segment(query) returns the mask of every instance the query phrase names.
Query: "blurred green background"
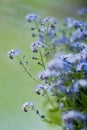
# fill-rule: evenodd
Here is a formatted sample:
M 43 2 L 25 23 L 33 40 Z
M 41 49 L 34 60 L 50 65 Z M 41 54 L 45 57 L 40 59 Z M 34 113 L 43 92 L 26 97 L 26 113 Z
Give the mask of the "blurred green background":
M 22 55 L 23 54 L 27 53 L 29 59 L 32 55 L 29 47 L 33 40 L 29 31 L 29 25 L 25 18 L 26 14 L 34 12 L 37 13 L 43 17 L 49 16 L 53 16 L 58 18 L 60 20 L 68 16 L 74 17 L 76 18 L 77 17 L 76 12 L 80 7 L 82 7 L 86 6 L 87 2 L 86 0 L 76 0 L 78 1 L 70 0 L 0 0 L 0 130 L 41 130 L 39 129 L 46 130 L 59 130 L 61 129 L 57 127 L 59 126 L 51 127 L 49 125 L 43 122 L 31 111 L 28 113 L 24 113 L 21 109 L 22 104 L 27 101 L 34 101 L 37 107 L 40 108 L 41 112 L 43 112 L 43 108 L 41 104 L 42 104 L 43 99 L 39 100 L 40 97 L 39 97 L 33 93 L 33 89 L 35 85 L 35 81 L 34 83 L 27 75 L 23 73 L 22 69 L 15 59 L 12 61 L 6 56 L 8 51 L 9 50 L 13 48 L 18 48 L 22 51 Z M 33 65 L 33 71 L 32 73 L 36 72 L 37 69 L 32 62 L 31 65 Z

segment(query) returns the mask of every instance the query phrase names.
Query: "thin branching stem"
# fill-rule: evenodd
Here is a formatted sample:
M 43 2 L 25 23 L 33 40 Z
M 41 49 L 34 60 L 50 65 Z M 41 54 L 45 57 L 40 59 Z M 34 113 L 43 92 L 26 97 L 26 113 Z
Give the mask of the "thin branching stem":
M 51 105 L 54 109 L 56 108 L 53 103 L 50 99 L 48 94 L 46 90 L 44 90 L 45 96 L 46 94 L 47 99 Z
M 45 63 L 44 62 L 42 53 L 40 49 L 39 50 L 40 57 L 44 70 L 45 68 Z
M 48 31 L 50 24 L 50 22 L 47 27 L 46 36 L 46 46 L 48 43 Z
M 31 73 L 28 71 L 26 67 L 22 61 L 19 56 L 17 56 L 20 63 L 25 71 L 31 79 L 38 83 L 39 83 L 39 81 L 33 77 Z

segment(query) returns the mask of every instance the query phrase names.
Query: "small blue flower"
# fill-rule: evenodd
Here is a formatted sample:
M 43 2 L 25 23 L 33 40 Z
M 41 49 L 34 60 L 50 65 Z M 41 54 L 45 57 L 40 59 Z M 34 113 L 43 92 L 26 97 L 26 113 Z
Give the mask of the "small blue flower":
M 28 106 L 30 108 L 31 106 L 31 109 L 34 109 L 34 103 L 32 102 L 25 102 L 22 106 L 22 110 L 26 112 L 28 112 Z
M 34 13 L 30 13 L 32 14 L 28 14 L 27 13 L 26 18 L 29 22 L 36 21 L 34 20 L 38 19 L 40 20 L 40 16 Z
M 7 56 L 11 59 L 13 59 L 13 57 L 19 55 L 20 54 L 20 50 L 16 49 L 11 49 L 13 50 L 8 51 Z
M 68 44 L 69 43 L 69 39 L 64 35 L 62 35 L 55 43 L 56 46 L 60 44 Z
M 56 70 L 56 73 L 58 70 L 62 70 L 64 67 L 64 61 L 62 59 L 64 55 L 56 54 L 54 58 L 47 64 L 47 67 L 51 70 Z
M 62 116 L 62 120 L 66 123 L 68 123 L 70 121 L 76 120 L 77 122 L 80 121 L 85 121 L 86 119 L 86 118 L 85 114 L 82 114 L 81 112 L 73 110 L 65 112 L 64 112 Z
M 57 38 L 56 32 L 57 34 L 57 30 L 56 25 L 53 29 L 51 26 L 47 27 L 48 26 L 42 26 L 38 31 L 40 41 L 44 43 L 45 44 L 55 42 L 56 36 Z
M 58 77 L 59 75 L 59 73 L 55 70 L 46 69 L 46 70 L 41 71 L 39 74 L 39 78 L 43 80 L 43 79 L 47 79 L 53 77 Z
M 86 46 L 87 48 L 87 45 L 83 44 L 85 43 L 79 42 L 75 42 L 70 45 L 70 50 L 75 51 L 78 53 L 84 49 Z
M 43 25 L 47 23 L 52 24 L 57 24 L 58 22 L 58 20 L 54 17 L 48 17 L 44 18 L 41 22 Z
M 68 28 L 69 28 L 73 27 L 76 21 L 74 18 L 68 17 L 63 20 L 63 24 Z
M 42 47 L 46 47 L 46 45 L 42 42 L 39 40 L 35 41 L 35 42 L 31 44 L 31 49 L 33 52 L 37 52 L 38 50 L 38 48 Z
M 73 43 L 73 42 L 85 40 L 87 37 L 87 30 L 83 29 L 79 29 L 81 28 L 77 29 L 72 33 L 72 34 L 70 38 L 70 42 Z
M 67 123 L 66 122 L 65 128 L 66 126 L 66 130 L 76 130 L 74 128 L 74 124 L 72 120 L 71 122 Z
M 75 29 L 76 28 L 80 28 L 87 27 L 87 23 L 86 23 L 83 21 L 79 21 L 77 20 L 74 24 Z
M 80 8 L 77 12 L 78 15 L 82 16 L 86 14 L 87 14 L 87 7 L 83 7 L 85 8 Z
M 81 29 L 78 29 L 74 31 L 71 36 L 70 41 L 72 43 L 79 40 L 83 40 L 84 38 L 83 30 L 82 32 Z
M 82 69 L 86 74 L 87 72 L 87 63 L 82 65 Z

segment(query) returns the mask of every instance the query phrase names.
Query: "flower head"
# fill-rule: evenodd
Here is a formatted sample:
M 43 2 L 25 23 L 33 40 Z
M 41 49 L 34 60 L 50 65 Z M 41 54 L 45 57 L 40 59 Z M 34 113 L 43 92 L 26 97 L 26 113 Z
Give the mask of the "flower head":
M 43 25 L 44 24 L 46 23 L 53 24 L 57 24 L 58 22 L 58 20 L 54 17 L 45 17 L 47 18 L 43 18 L 45 19 L 41 21 Z
M 66 123 L 71 121 L 74 120 L 78 120 L 76 121 L 82 120 L 80 121 L 85 121 L 86 119 L 85 115 L 80 112 L 74 110 L 70 110 L 72 111 L 64 112 L 62 116 L 63 121 L 67 122 Z
M 34 104 L 31 102 L 25 102 L 22 106 L 22 110 L 26 112 L 28 112 L 28 107 L 31 107 L 32 110 L 34 108 Z
M 82 16 L 86 14 L 87 14 L 87 7 L 83 7 L 85 8 L 80 8 L 77 13 L 78 13 L 78 15 Z
M 36 41 L 31 44 L 31 50 L 34 52 L 38 52 L 38 48 L 42 47 L 46 47 L 46 45 L 39 40 Z
M 40 16 L 34 13 L 30 13 L 32 14 L 28 14 L 27 13 L 26 18 L 28 21 L 29 22 L 35 21 L 36 19 L 40 19 Z
M 20 50 L 16 49 L 11 49 L 13 50 L 8 51 L 7 56 L 11 59 L 13 59 L 13 57 L 19 55 L 20 54 Z
M 76 21 L 74 18 L 68 17 L 63 20 L 63 24 L 68 28 L 69 28 L 73 27 Z

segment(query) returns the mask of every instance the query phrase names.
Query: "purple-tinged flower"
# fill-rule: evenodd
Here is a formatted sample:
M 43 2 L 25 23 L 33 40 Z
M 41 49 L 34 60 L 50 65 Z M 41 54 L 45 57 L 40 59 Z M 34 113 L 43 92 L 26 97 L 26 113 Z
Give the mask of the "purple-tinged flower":
M 62 92 L 64 94 L 68 93 L 67 92 L 66 87 L 64 85 L 60 84 L 59 87 L 60 92 Z
M 59 72 L 58 72 L 55 70 L 46 69 L 46 70 L 41 71 L 39 74 L 39 78 L 43 80 L 43 79 L 47 79 L 53 77 L 58 77 L 59 76 Z
M 83 7 L 85 8 L 80 8 L 77 12 L 78 15 L 82 16 L 86 14 L 87 14 L 87 7 Z
M 74 84 L 72 90 L 73 88 L 73 92 L 79 92 L 79 89 L 82 88 L 86 88 L 87 90 L 87 81 L 84 79 L 79 79 L 81 80 L 77 80 Z
M 38 31 L 39 36 L 39 40 L 43 43 L 45 43 L 46 39 L 47 32 L 47 28 L 48 27 L 45 26 L 41 27 Z
M 79 42 L 74 42 L 76 43 L 72 43 L 70 47 L 70 50 L 74 51 L 78 53 L 82 51 L 83 49 L 87 47 L 87 45 L 83 43 Z
M 66 126 L 66 130 L 75 130 L 74 127 L 74 122 L 72 121 L 68 123 L 66 123 L 65 128 Z
M 55 35 L 56 36 L 57 29 L 56 28 L 52 29 L 53 28 L 48 28 L 48 34 L 47 32 L 48 37 L 52 37 L 52 39 Z
M 86 73 L 87 69 L 87 63 L 82 62 L 82 63 L 79 62 L 76 66 L 76 71 L 85 71 Z
M 46 44 L 47 41 L 48 43 L 51 42 L 51 43 L 54 42 L 57 35 L 56 34 L 57 30 L 55 26 L 55 28 L 52 28 L 49 26 L 50 27 L 42 26 L 38 31 L 40 41 Z
M 83 59 L 87 59 L 87 47 L 83 49 L 81 53 Z
M 33 52 L 37 52 L 38 50 L 38 48 L 42 47 L 46 47 L 46 45 L 39 40 L 35 41 L 35 42 L 31 44 L 31 49 Z
M 71 63 L 75 63 L 76 64 L 81 58 L 81 54 L 80 53 L 74 54 L 71 53 L 66 55 L 65 54 L 64 59 Z
M 28 112 L 28 111 L 29 106 L 32 110 L 34 107 L 34 103 L 32 102 L 25 102 L 22 106 L 22 110 L 26 112 Z
M 64 107 L 64 103 L 60 102 L 58 105 L 60 106 L 57 106 L 61 109 L 65 108 Z
M 40 16 L 38 14 L 32 13 L 31 14 L 27 14 L 26 17 L 26 21 L 27 19 L 29 23 L 30 22 L 34 21 L 38 19 L 40 20 Z
M 72 60 L 73 57 L 74 59 L 73 54 L 65 55 L 61 54 L 63 55 L 55 55 L 55 57 L 49 62 L 47 66 L 49 69 L 58 71 L 58 72 L 66 70 L 64 71 L 69 72 L 70 72 L 72 67 L 73 67 L 74 64 Z
M 20 54 L 20 50 L 16 49 L 11 49 L 13 50 L 8 51 L 7 56 L 11 59 L 13 59 L 13 57 L 19 55 Z
M 39 95 L 43 92 L 44 92 L 45 89 L 46 91 L 47 87 L 48 86 L 39 84 L 35 87 L 34 92 Z
M 46 33 L 47 29 L 47 28 L 48 27 L 44 26 L 42 27 L 38 30 L 39 34 L 40 35 Z
M 68 28 L 69 28 L 73 27 L 76 21 L 74 18 L 69 17 L 63 20 L 63 24 Z
M 83 40 L 84 39 L 84 35 L 82 30 L 80 29 L 78 29 L 74 31 L 71 36 L 70 41 L 72 43 L 79 40 Z
M 83 21 L 76 20 L 74 24 L 75 29 L 76 28 L 80 28 L 87 27 L 87 23 L 86 23 Z
M 47 23 L 52 24 L 57 24 L 58 22 L 58 20 L 54 17 L 48 17 L 44 18 L 41 22 L 43 25 Z
M 67 72 L 71 72 L 72 68 L 74 65 L 75 64 L 71 62 L 66 59 L 64 59 L 64 70 Z
M 70 42 L 73 43 L 73 42 L 85 40 L 87 37 L 87 30 L 83 29 L 82 29 L 78 28 L 80 29 L 75 30 L 72 34 L 70 38 Z
M 55 44 L 56 46 L 60 44 L 68 44 L 69 43 L 69 39 L 64 35 L 63 35 L 55 42 L 54 46 Z
M 64 61 L 62 59 L 62 55 L 58 55 L 56 54 L 54 58 L 47 64 L 47 68 L 51 70 L 56 70 L 57 72 L 60 68 L 62 70 L 64 67 Z
M 86 118 L 85 114 L 82 114 L 81 112 L 73 110 L 65 112 L 64 112 L 62 116 L 62 120 L 66 123 L 70 122 L 74 120 L 78 121 L 77 122 L 81 121 L 85 121 L 86 119 Z

